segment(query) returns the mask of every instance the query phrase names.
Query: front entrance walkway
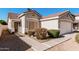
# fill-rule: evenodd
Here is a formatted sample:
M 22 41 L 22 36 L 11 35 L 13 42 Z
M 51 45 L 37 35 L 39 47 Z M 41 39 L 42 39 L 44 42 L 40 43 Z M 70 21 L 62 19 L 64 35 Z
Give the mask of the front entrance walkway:
M 70 35 L 65 35 L 65 37 L 63 38 L 52 39 L 46 42 L 41 43 L 31 37 L 28 37 L 27 35 L 24 37 L 20 37 L 22 40 L 32 46 L 32 49 L 36 51 L 43 51 L 55 46 L 59 44 L 68 40 L 72 38 L 72 36 Z

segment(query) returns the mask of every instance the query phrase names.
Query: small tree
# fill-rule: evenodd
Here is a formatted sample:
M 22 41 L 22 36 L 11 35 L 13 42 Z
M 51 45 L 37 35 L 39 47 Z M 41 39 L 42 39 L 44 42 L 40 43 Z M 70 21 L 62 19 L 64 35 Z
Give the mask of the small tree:
M 0 20 L 0 24 L 5 25 L 7 25 L 6 21 L 2 20 Z

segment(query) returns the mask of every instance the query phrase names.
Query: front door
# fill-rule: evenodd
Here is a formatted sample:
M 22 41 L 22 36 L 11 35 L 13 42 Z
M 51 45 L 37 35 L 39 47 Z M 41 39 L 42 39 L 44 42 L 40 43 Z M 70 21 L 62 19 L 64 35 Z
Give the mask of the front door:
M 18 23 L 16 22 L 14 22 L 14 27 L 16 33 L 18 30 Z

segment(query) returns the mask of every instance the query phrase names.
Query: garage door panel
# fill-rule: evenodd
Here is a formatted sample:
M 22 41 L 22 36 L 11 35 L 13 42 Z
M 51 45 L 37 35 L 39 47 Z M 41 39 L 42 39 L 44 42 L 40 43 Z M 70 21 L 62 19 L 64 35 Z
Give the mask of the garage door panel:
M 72 31 L 72 24 L 69 22 L 60 22 L 60 34 L 63 34 L 68 33 Z

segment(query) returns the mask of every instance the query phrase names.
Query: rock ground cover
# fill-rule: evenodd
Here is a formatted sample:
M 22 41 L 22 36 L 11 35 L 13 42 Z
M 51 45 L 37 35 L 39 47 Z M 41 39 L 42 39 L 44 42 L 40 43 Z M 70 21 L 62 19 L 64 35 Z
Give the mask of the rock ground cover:
M 24 51 L 29 49 L 30 48 L 32 47 L 30 46 L 24 42 L 17 36 L 14 34 L 10 34 L 7 30 L 3 30 L 0 38 L 0 51 Z M 7 28 L 6 27 L 6 29 L 7 29 Z

